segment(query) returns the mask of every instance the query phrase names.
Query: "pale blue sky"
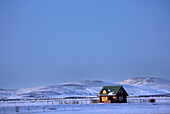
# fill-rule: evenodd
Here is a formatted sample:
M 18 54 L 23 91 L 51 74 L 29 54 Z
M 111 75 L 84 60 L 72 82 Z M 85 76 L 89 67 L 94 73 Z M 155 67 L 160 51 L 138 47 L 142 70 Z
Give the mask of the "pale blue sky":
M 30 0 L 0 0 L 0 88 L 23 88 L 47 85 L 52 85 L 70 81 L 87 80 L 101 80 L 111 82 L 115 82 L 134 77 L 141 76 L 148 76 L 161 77 L 166 79 L 170 78 L 170 0 L 106 0 Z

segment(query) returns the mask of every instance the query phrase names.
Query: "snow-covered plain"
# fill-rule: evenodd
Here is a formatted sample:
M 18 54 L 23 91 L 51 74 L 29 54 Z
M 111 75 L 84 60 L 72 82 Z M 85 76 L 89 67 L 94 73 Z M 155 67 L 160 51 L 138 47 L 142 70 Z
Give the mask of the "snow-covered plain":
M 163 114 L 168 113 L 166 114 L 170 113 L 170 103 L 153 103 L 155 104 L 149 103 L 117 103 L 114 104 L 82 104 L 60 105 L 46 105 L 28 106 L 30 107 L 26 106 L 19 107 L 18 112 L 16 111 L 16 107 L 0 107 L 0 114 L 33 114 L 31 113 L 38 114 L 77 114 L 85 114 L 89 113 L 104 114 L 116 114 L 120 113 L 125 114 L 133 113 L 138 114 L 146 114 L 161 113 Z
M 91 100 L 89 99 L 64 99 L 53 100 L 49 100 L 23 101 L 1 101 L 0 104 L 0 114 L 33 114 L 31 113 L 38 114 L 93 114 L 119 114 L 133 114 L 158 114 L 156 113 L 163 114 L 169 114 L 170 112 L 170 97 L 159 97 L 135 98 L 131 97 L 133 98 L 128 98 L 128 103 L 114 103 L 108 104 L 100 103 L 92 104 Z M 148 102 L 149 100 L 150 99 L 156 99 L 156 102 L 152 103 Z M 63 103 L 61 103 L 61 100 L 62 100 Z M 142 101 L 147 101 L 145 102 Z

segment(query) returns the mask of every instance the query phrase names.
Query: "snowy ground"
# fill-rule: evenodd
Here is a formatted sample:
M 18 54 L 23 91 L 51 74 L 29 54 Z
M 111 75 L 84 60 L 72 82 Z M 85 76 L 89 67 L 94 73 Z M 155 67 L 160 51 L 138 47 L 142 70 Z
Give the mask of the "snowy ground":
M 64 105 L 59 105 L 33 106 L 28 108 L 27 106 L 20 107 L 16 113 L 16 107 L 1 107 L 0 110 L 0 114 L 33 114 L 31 113 L 38 114 L 85 114 L 89 113 L 102 114 L 115 114 L 119 113 L 126 114 L 132 113 L 141 114 L 148 114 L 159 113 L 165 114 L 165 113 L 169 114 L 170 112 L 170 103 L 168 104 L 163 103 L 159 104 L 143 103 L 125 103 L 123 104 L 81 104 L 83 105 L 78 104 Z M 44 107 L 46 108 L 43 108 Z
M 90 103 L 90 102 L 86 100 L 79 102 L 79 104 L 62 104 L 58 104 L 58 102 L 52 100 L 52 101 L 31 101 L 9 102 L 5 102 L 1 101 L 0 104 L 0 114 L 93 114 L 91 113 L 96 114 L 170 114 L 170 98 L 157 98 L 156 102 L 154 103 L 150 103 L 146 102 L 142 103 L 139 103 L 141 101 L 143 101 L 143 98 L 137 99 L 137 97 L 134 101 L 140 101 L 138 102 L 136 103 L 118 103 L 104 104 L 100 103 L 94 104 L 87 104 Z M 71 100 L 66 99 L 63 102 L 67 101 L 67 103 L 73 103 L 75 100 L 75 103 L 77 102 L 77 99 Z M 80 100 L 79 98 L 78 102 Z

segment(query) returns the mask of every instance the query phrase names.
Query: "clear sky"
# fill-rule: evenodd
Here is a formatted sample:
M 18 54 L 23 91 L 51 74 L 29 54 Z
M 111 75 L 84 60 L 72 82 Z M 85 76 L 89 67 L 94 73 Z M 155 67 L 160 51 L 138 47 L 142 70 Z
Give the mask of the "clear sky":
M 118 82 L 129 78 L 141 76 L 152 77 L 160 77 L 170 79 L 170 0 L 0 0 L 0 88 L 8 89 L 11 88 L 24 88 L 58 84 L 64 82 L 84 80 L 101 80 L 109 82 Z

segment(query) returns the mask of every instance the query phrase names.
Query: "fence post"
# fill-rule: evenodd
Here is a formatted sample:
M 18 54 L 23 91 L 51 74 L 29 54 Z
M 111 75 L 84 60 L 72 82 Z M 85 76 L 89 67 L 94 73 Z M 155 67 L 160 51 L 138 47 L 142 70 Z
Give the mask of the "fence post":
M 43 112 L 45 112 L 45 107 L 43 107 Z
M 22 104 L 21 106 L 21 114 L 22 114 Z
M 36 113 L 37 111 L 37 105 L 36 107 Z
M 5 114 L 5 108 L 3 106 L 4 114 Z

